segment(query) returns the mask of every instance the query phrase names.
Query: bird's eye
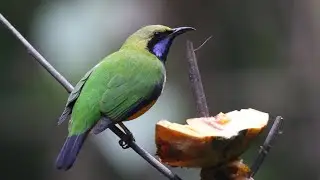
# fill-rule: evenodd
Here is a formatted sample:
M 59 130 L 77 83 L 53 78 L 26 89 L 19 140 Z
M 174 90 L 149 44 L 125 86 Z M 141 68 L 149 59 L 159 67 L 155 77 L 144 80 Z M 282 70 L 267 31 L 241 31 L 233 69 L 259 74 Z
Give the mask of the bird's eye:
M 160 34 L 160 32 L 156 32 L 155 31 L 154 36 L 159 36 Z

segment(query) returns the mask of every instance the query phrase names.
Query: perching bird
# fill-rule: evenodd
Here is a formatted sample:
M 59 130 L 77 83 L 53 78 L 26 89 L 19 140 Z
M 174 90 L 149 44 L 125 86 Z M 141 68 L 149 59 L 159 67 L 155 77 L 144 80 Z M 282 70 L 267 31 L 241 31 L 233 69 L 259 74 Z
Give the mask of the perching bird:
M 59 120 L 58 125 L 70 118 L 68 129 L 69 133 L 56 161 L 56 168 L 66 170 L 71 168 L 85 140 L 89 133 L 98 134 L 108 128 L 110 124 L 120 123 L 123 121 L 131 120 L 136 118 L 143 114 L 152 107 L 162 92 L 166 77 L 165 62 L 171 45 L 175 37 L 191 30 L 196 29 L 189 27 L 170 28 L 162 25 L 150 25 L 140 29 L 130 36 L 127 39 L 119 50 L 106 57 L 98 64 L 89 71 L 85 75 L 77 84 L 69 96 L 67 102 L 66 106 Z M 133 137 L 129 130 L 121 126 L 125 131 L 128 136 Z M 98 121 L 103 117 L 103 120 Z

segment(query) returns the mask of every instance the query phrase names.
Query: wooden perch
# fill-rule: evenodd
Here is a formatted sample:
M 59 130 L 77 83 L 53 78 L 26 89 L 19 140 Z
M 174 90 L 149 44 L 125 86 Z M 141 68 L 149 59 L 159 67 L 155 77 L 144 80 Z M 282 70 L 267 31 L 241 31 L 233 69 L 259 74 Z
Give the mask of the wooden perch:
M 259 154 L 251 167 L 251 171 L 242 161 L 239 156 L 233 160 L 228 161 L 219 165 L 214 165 L 210 167 L 202 167 L 200 175 L 202 180 L 253 180 L 253 177 L 259 169 L 263 162 L 267 154 L 270 150 L 277 136 L 282 133 L 283 119 L 281 116 L 277 116 L 274 121 L 274 123 L 264 143 L 259 152 Z M 210 38 L 208 38 L 199 48 L 195 49 L 193 48 L 193 44 L 191 41 L 187 41 L 187 57 L 189 65 L 189 77 L 191 86 L 195 100 L 199 117 L 209 117 L 209 111 L 207 105 L 200 74 L 195 53 L 196 50 L 200 49 Z
M 198 117 L 209 117 L 209 112 L 203 87 L 201 77 L 198 66 L 194 48 L 193 45 L 194 44 L 190 41 L 187 41 L 187 58 L 189 65 L 189 78 L 191 85 L 192 91 L 195 99 L 198 115 Z

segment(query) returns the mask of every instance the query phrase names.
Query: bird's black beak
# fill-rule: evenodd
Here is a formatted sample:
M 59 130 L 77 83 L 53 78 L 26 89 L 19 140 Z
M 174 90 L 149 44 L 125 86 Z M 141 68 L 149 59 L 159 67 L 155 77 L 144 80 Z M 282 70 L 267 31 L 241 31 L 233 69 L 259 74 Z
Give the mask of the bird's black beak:
M 189 31 L 192 31 L 197 30 L 195 28 L 191 27 L 177 27 L 179 28 L 174 28 L 172 33 L 170 35 L 174 37 L 178 36 L 179 35 L 183 34 Z

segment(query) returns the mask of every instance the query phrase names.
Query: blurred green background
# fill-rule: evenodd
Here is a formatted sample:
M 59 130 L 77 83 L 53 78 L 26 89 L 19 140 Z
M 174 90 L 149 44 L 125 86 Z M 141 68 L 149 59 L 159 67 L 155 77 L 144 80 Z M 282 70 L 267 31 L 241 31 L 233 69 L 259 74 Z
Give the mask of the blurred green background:
M 163 94 L 154 107 L 137 121 L 125 123 L 134 134 L 138 143 L 151 153 L 155 154 L 154 133 L 154 124 L 162 119 L 184 123 L 184 120 L 195 116 L 195 108 L 188 80 L 185 41 L 190 38 L 198 47 L 209 35 L 214 37 L 200 50 L 196 52 L 211 115 L 244 108 L 253 108 L 275 115 L 282 115 L 285 119 L 285 130 L 283 135 L 279 138 L 255 179 L 259 180 L 280 179 L 320 179 L 318 169 L 320 158 L 319 128 L 320 106 L 320 64 L 319 57 L 320 37 L 318 33 L 320 29 L 320 5 L 318 0 L 241 0 L 233 1 L 211 0 L 204 1 L 136 0 L 49 0 L 0 0 L 0 11 L 64 76 L 74 84 L 103 57 L 119 48 L 127 36 L 142 26 L 150 24 L 164 24 L 172 27 L 181 26 L 193 26 L 198 30 L 178 38 L 173 45 L 169 54 L 167 66 L 168 82 Z M 109 179 L 122 180 L 159 180 L 165 178 L 131 150 L 122 150 L 118 143 L 118 138 L 109 131 L 95 137 L 91 136 L 82 150 L 74 167 L 68 172 L 57 171 L 54 167 L 54 162 L 67 134 L 67 123 L 57 127 L 57 119 L 63 110 L 68 94 L 27 52 L 20 42 L 16 40 L 8 30 L 1 25 L 0 30 L 0 110 L 0 180 L 28 179 L 33 180 L 104 180 Z M 185 180 L 199 179 L 199 170 L 192 169 L 170 168 Z M 250 164 L 255 156 L 267 132 L 261 136 L 244 156 L 245 162 Z

